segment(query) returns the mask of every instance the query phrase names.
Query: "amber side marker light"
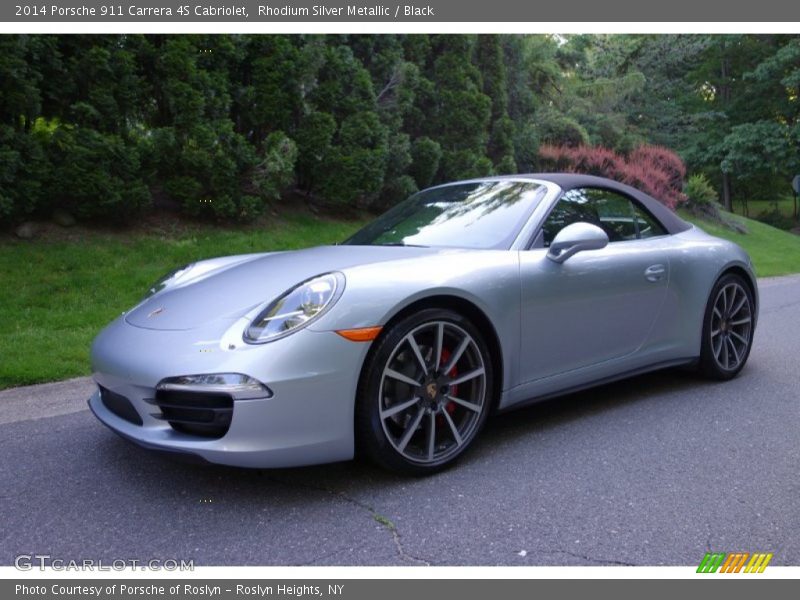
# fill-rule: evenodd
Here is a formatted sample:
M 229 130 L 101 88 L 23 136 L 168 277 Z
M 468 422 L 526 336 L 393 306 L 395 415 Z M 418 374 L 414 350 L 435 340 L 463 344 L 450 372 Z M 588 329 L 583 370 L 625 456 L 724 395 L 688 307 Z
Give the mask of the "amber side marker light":
M 357 342 L 367 342 L 372 341 L 377 338 L 383 327 L 377 326 L 375 327 L 370 327 L 354 329 L 338 330 L 335 332 L 339 335 L 350 341 Z

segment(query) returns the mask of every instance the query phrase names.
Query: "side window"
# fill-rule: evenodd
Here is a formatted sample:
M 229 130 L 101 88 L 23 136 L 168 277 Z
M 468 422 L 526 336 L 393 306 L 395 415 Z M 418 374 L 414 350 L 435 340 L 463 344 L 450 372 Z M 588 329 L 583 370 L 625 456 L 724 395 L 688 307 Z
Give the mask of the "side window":
M 599 215 L 584 190 L 575 189 L 565 193 L 557 203 L 545 221 L 542 228 L 545 248 L 549 246 L 556 234 L 565 227 L 576 222 L 585 222 L 600 225 Z
M 626 197 L 607 190 L 597 189 L 589 189 L 585 192 L 592 200 L 597 208 L 600 220 L 600 226 L 607 233 L 610 242 L 617 242 L 637 239 L 637 232 L 632 202 Z
M 607 233 L 610 243 L 664 235 L 666 230 L 651 216 L 628 197 L 612 191 L 599 188 L 580 188 L 567 191 L 555 206 L 543 225 L 542 230 L 544 246 L 548 247 L 557 233 L 566 226 L 576 222 L 588 222 L 601 228 Z
M 634 206 L 634 213 L 638 229 L 639 236 L 641 239 L 659 236 L 666 235 L 667 233 L 663 226 L 653 217 L 648 213 L 644 211 L 641 207 Z

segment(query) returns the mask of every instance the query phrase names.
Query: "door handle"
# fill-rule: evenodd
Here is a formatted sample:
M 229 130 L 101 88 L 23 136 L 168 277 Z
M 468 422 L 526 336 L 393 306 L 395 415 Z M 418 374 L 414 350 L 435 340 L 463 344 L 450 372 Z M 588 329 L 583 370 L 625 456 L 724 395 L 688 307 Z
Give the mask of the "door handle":
M 661 264 L 655 264 L 657 265 L 652 265 L 645 269 L 644 274 L 645 278 L 649 281 L 654 282 L 660 281 L 665 275 L 667 271 L 665 265 Z

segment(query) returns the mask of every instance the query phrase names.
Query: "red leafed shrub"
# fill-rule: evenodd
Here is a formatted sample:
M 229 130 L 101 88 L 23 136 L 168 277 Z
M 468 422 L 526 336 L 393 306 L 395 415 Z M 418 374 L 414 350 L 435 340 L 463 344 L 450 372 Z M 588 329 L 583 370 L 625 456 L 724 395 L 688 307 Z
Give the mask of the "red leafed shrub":
M 679 187 L 677 191 L 671 187 L 668 175 L 664 172 L 644 163 L 625 163 L 624 167 L 621 172 L 621 176 L 615 179 L 641 190 L 657 199 L 673 210 L 680 203 L 682 194 Z
M 612 150 L 602 147 L 575 146 L 577 147 L 564 146 L 542 145 L 539 151 L 539 156 L 547 165 L 555 170 L 570 172 L 576 172 L 602 176 L 611 177 L 610 173 L 617 173 L 620 169 L 624 160 Z
M 590 174 L 609 178 L 632 186 L 652 196 L 673 210 L 686 199 L 682 191 L 686 169 L 681 159 L 669 149 L 659 146 L 640 146 L 625 156 L 603 147 L 580 146 L 576 147 L 544 145 L 539 150 L 541 165 L 547 170 Z
M 628 158 L 628 162 L 632 163 L 639 164 L 648 169 L 656 169 L 666 174 L 670 186 L 681 191 L 686 174 L 686 168 L 679 156 L 669 149 L 662 146 L 648 145 L 643 145 L 633 150 Z

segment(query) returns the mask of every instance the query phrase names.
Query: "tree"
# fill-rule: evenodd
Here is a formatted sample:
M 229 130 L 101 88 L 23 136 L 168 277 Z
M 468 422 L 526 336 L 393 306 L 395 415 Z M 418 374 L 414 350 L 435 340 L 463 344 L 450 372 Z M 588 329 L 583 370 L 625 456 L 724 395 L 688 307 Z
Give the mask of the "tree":
M 337 128 L 335 118 L 327 112 L 317 111 L 312 111 L 303 118 L 298 127 L 296 137 L 298 147 L 297 172 L 299 182 L 309 195 L 313 190 L 325 166 L 325 162 L 331 153 L 332 141 Z
M 428 115 L 426 132 L 441 145 L 443 151 L 437 180 L 444 181 L 486 175 L 492 172 L 492 164 L 486 153 L 491 117 L 491 99 L 482 92 L 481 72 L 473 63 L 475 40 L 473 36 L 453 35 L 435 36 L 432 45 L 435 59 L 430 70 L 430 77 L 436 93 L 429 106 L 423 111 Z
M 483 93 L 491 99 L 491 122 L 487 147 L 487 156 L 492 160 L 495 169 L 507 173 L 512 173 L 516 172 L 513 137 L 514 125 L 508 113 L 508 96 L 504 53 L 500 35 L 478 35 L 476 62 L 483 79 Z
M 47 50 L 47 42 L 33 36 L 0 36 L 0 223 L 26 217 L 41 207 L 47 197 L 43 192 L 45 176 L 50 170 L 45 153 L 46 135 L 36 131 L 36 121 L 41 112 L 42 100 L 40 88 L 43 75 L 34 56 Z
M 800 146 L 800 128 L 796 125 L 790 127 L 785 124 L 769 120 L 762 120 L 752 123 L 745 123 L 733 127 L 721 144 L 723 155 L 721 166 L 723 173 L 740 181 L 759 182 L 768 190 L 776 179 L 790 180 L 790 173 L 796 173 L 800 168 L 800 155 L 797 150 Z M 743 211 L 747 214 L 747 196 L 743 196 Z
M 325 163 L 325 174 L 320 183 L 320 190 L 324 197 L 332 202 L 342 204 L 367 205 L 376 198 L 383 185 L 387 152 L 387 133 L 375 112 L 367 111 L 348 116 L 342 124 L 328 158 Z
M 55 208 L 66 207 L 84 218 L 131 219 L 154 203 L 195 216 L 216 219 L 251 219 L 292 188 L 304 191 L 309 202 L 383 210 L 429 184 L 496 173 L 530 172 L 548 166 L 548 146 L 564 147 L 571 152 L 600 145 L 628 165 L 626 178 L 640 185 L 651 185 L 641 173 L 666 156 L 662 151 L 641 151 L 643 145 L 675 149 L 693 174 L 703 174 L 731 208 L 734 200 L 785 194 L 791 176 L 798 171 L 800 106 L 800 35 L 268 35 L 3 36 L 0 42 L 0 217 L 6 222 L 49 216 Z M 676 190 L 674 171 L 660 183 Z
M 697 163 L 713 174 L 716 180 L 721 182 L 721 199 L 726 210 L 731 210 L 734 195 L 733 180 L 739 178 L 729 169 L 722 166 L 725 159 L 725 139 L 737 125 L 759 120 L 765 116 L 762 107 L 763 98 L 745 80 L 745 74 L 754 68 L 774 50 L 774 39 L 770 36 L 720 35 L 709 36 L 696 68 L 689 76 L 702 102 L 699 112 L 704 126 L 689 141 L 688 147 L 684 153 L 690 163 Z M 742 198 L 749 192 L 745 188 Z
M 241 121 L 237 130 L 247 136 L 255 144 L 261 144 L 269 134 L 276 131 L 292 132 L 296 126 L 303 109 L 301 74 L 303 64 L 300 59 L 301 50 L 291 36 L 274 35 L 251 38 L 243 68 L 243 79 L 244 85 L 236 102 L 237 109 L 241 116 Z
M 92 128 L 77 126 L 60 126 L 53 135 L 50 150 L 52 157 L 53 170 L 50 175 L 49 189 L 58 190 L 61 206 L 80 217 L 89 218 L 101 218 L 112 221 L 123 221 L 138 213 L 150 203 L 150 194 L 140 175 L 138 151 L 117 135 L 102 133 Z

